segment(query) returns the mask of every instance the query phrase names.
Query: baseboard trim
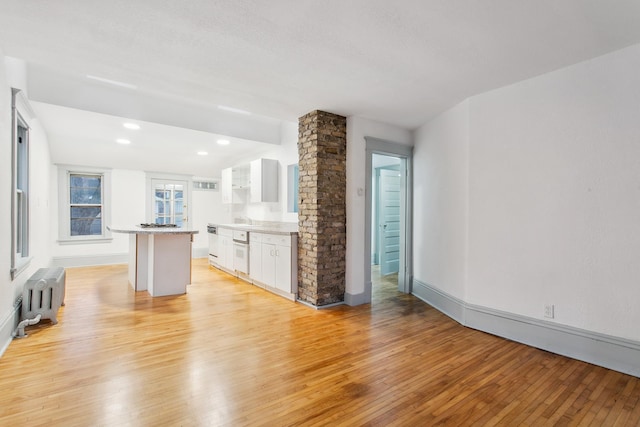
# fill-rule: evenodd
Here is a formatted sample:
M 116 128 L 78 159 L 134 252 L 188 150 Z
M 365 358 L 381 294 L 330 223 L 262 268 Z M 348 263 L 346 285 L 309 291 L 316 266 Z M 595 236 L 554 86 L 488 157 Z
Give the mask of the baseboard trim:
M 208 248 L 206 247 L 193 247 L 192 250 L 192 257 L 195 258 L 204 258 L 208 257 Z
M 317 306 L 309 302 L 299 299 L 294 300 L 298 303 L 313 309 L 316 310 L 322 310 L 331 308 L 342 305 L 345 305 L 345 302 L 338 302 L 324 305 L 320 306 Z
M 569 326 L 466 303 L 434 287 L 414 279 L 413 284 L 413 294 L 462 325 L 551 352 L 635 376 L 640 378 L 640 342 L 590 331 Z
M 9 312 L 7 316 L 0 325 L 0 359 L 7 349 L 13 339 L 12 334 L 17 326 L 18 326 L 21 306 L 21 297 L 14 304 L 13 309 Z
M 365 290 L 364 292 L 357 294 L 352 294 L 345 291 L 344 299 L 344 303 L 350 306 L 354 306 L 366 304 L 371 304 L 372 295 L 371 297 L 372 284 L 370 281 L 367 286 L 367 283 L 364 288 Z
M 465 317 L 465 303 L 461 300 L 424 283 L 414 279 L 412 286 L 412 294 L 440 311 L 449 317 L 466 326 Z
M 52 267 L 80 267 L 119 264 L 124 264 L 128 263 L 128 253 L 119 253 L 117 254 L 91 255 L 61 256 L 59 257 L 52 257 Z

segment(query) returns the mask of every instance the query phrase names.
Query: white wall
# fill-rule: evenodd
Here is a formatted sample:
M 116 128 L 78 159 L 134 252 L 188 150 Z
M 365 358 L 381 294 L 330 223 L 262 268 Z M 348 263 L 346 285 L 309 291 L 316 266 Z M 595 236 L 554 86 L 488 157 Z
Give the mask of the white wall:
M 467 225 L 468 201 L 469 103 L 466 101 L 442 114 L 415 132 L 416 144 L 414 148 L 414 198 L 413 202 L 414 234 L 414 277 L 425 283 L 438 288 L 460 299 L 465 299 L 465 285 L 467 269 Z
M 14 308 L 14 303 L 21 294 L 24 282 L 39 268 L 48 266 L 51 262 L 50 235 L 48 224 L 49 208 L 49 178 L 50 160 L 49 147 L 46 136 L 37 119 L 30 121 L 30 193 L 29 198 L 30 220 L 30 239 L 29 239 L 31 263 L 15 280 L 10 281 L 11 255 L 11 133 L 11 87 L 22 88 L 26 81 L 22 67 L 11 60 L 7 62 L 0 51 L 0 197 L 3 201 L 0 206 L 0 355 L 10 342 L 10 334 L 17 319 L 17 312 Z
M 365 189 L 365 180 L 372 178 L 366 176 L 366 145 L 365 136 L 378 138 L 401 144 L 411 145 L 412 141 L 411 132 L 394 126 L 350 115 L 347 119 L 347 240 L 346 267 L 346 292 L 351 295 L 358 295 L 365 292 L 365 274 L 364 267 L 366 258 L 369 263 L 369 255 L 365 253 L 365 201 L 364 192 L 358 196 L 358 189 Z
M 638 255 L 640 251 L 640 118 L 640 44 L 626 49 L 471 98 L 468 103 L 454 108 L 416 132 L 416 171 L 432 168 L 422 174 L 422 179 L 431 179 L 435 188 L 415 191 L 416 207 L 414 214 L 415 243 L 428 249 L 426 253 L 416 248 L 414 262 L 416 279 L 428 283 L 472 304 L 535 318 L 543 318 L 544 304 L 555 304 L 555 322 L 592 331 L 635 340 L 640 340 L 640 311 L 637 306 L 640 296 Z M 435 203 L 463 210 L 465 203 L 453 193 L 464 192 L 464 172 L 458 169 L 468 162 L 468 222 L 463 215 L 445 219 L 452 211 L 448 208 L 429 208 Z M 461 230 L 467 229 L 468 277 L 461 290 L 459 275 L 450 273 L 455 264 L 464 265 L 460 236 L 454 230 L 456 226 Z M 455 237 L 457 249 L 449 254 L 445 243 L 436 244 L 423 241 L 439 234 L 441 223 Z M 442 147 L 464 139 L 460 134 L 468 127 L 468 152 L 461 147 Z M 438 257 L 439 248 L 447 270 L 424 258 L 426 254 Z M 469 120 L 465 126 L 463 110 L 468 108 Z
M 249 203 L 245 205 L 240 205 L 234 206 L 233 216 L 240 217 L 245 216 L 253 220 L 266 221 L 298 222 L 298 217 L 297 213 L 291 213 L 287 212 L 287 166 L 298 163 L 298 150 L 297 146 L 298 136 L 298 132 L 297 123 L 289 122 L 283 122 L 281 128 L 281 146 L 276 146 L 270 151 L 262 155 L 263 158 L 276 159 L 279 161 L 279 174 L 278 179 L 279 195 L 279 199 L 277 203 Z
M 624 50 L 474 98 L 471 103 L 470 219 L 469 302 L 512 311 L 533 317 L 541 317 L 545 303 L 555 304 L 556 320 L 560 323 L 627 338 L 640 339 L 640 312 L 635 303 L 640 300 L 640 263 L 637 256 L 640 252 L 640 81 L 640 44 Z
M 194 235 L 193 248 L 194 256 L 198 256 L 208 252 L 208 246 L 207 223 L 214 223 L 218 224 L 231 222 L 230 217 L 221 201 L 221 191 L 216 191 L 193 190 L 191 205 L 193 209 L 191 213 L 192 228 L 199 230 L 199 233 Z
M 0 54 L 0 185 L 0 197 L 3 201 L 0 205 L 0 251 L 0 297 L 0 330 L 3 334 L 0 338 L 0 352 L 2 352 L 9 339 L 8 333 L 13 326 L 13 307 L 17 286 L 11 283 L 9 273 L 11 266 L 11 204 L 9 203 L 11 195 L 11 95 L 10 88 L 7 82 L 6 70 L 3 62 L 5 58 Z
M 58 180 L 58 168 L 54 166 L 51 173 L 51 196 L 52 203 L 50 225 L 52 231 L 53 251 L 54 264 L 67 266 L 82 265 L 91 265 L 116 262 L 125 262 L 129 247 L 129 240 L 128 235 L 119 233 L 112 233 L 113 240 L 105 243 L 85 243 L 61 244 L 57 241 L 59 237 Z M 145 213 L 145 173 L 141 171 L 122 170 L 114 169 L 111 173 L 111 224 L 106 225 L 131 225 L 146 222 Z M 78 170 L 82 171 L 82 166 L 78 166 Z

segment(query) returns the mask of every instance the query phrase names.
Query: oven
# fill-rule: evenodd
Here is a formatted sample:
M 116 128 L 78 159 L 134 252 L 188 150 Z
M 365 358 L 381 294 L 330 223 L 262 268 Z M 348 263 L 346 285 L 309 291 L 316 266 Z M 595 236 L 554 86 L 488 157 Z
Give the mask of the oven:
M 235 270 L 240 273 L 249 274 L 249 234 L 247 231 L 233 230 L 233 250 L 234 256 L 233 265 Z
M 210 224 L 207 227 L 208 238 L 209 244 L 208 253 L 209 263 L 212 265 L 219 265 L 218 250 L 219 252 L 218 233 L 218 226 Z

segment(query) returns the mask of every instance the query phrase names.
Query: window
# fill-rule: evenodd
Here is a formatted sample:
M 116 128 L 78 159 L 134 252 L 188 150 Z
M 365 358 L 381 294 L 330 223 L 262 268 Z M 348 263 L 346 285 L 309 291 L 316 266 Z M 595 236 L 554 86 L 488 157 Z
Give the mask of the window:
M 69 177 L 69 194 L 70 202 L 69 206 L 70 216 L 70 236 L 99 236 L 103 234 L 102 227 L 102 210 L 103 212 L 102 198 L 102 175 L 75 174 L 71 173 Z
M 29 253 L 29 126 L 27 120 L 31 118 L 33 114 L 26 99 L 18 89 L 12 89 L 12 197 L 11 201 L 12 209 L 12 243 L 11 274 L 12 280 L 28 266 L 30 260 Z
M 188 221 L 187 214 L 187 196 L 188 182 L 184 181 L 160 179 L 151 179 L 151 183 L 153 191 L 153 215 L 152 222 L 159 224 L 175 224 L 179 227 L 184 227 Z
M 106 227 L 109 223 L 109 205 L 108 207 L 110 172 L 105 170 L 90 168 L 78 168 L 70 166 L 59 166 L 59 210 L 60 222 L 59 226 L 60 234 L 59 243 L 74 243 L 101 242 L 111 237 Z

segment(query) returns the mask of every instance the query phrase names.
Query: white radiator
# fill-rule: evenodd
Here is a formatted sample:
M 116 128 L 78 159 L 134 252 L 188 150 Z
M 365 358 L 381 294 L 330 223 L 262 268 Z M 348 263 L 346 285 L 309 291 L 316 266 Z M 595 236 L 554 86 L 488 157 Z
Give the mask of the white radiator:
M 13 336 L 21 337 L 24 336 L 24 327 L 28 325 L 32 325 L 36 323 L 41 319 L 50 319 L 53 324 L 57 324 L 57 313 L 61 305 L 64 305 L 65 291 L 65 270 L 61 267 L 56 268 L 41 268 L 28 279 L 24 286 L 22 300 L 21 321 Z

